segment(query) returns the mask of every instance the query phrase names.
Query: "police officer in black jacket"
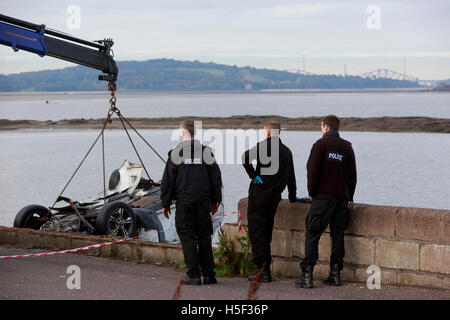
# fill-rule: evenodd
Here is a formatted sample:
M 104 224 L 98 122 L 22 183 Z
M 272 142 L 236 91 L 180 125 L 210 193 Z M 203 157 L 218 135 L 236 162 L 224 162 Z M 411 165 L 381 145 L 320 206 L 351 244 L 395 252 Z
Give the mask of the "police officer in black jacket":
M 340 272 L 343 268 L 344 248 L 344 232 L 348 225 L 349 217 L 349 209 L 353 204 L 353 199 L 357 178 L 355 158 L 354 152 L 350 142 L 340 138 L 339 132 L 340 122 L 339 118 L 333 115 L 329 115 L 322 118 L 321 127 L 323 137 L 313 145 L 307 164 L 308 191 L 313 200 L 306 219 L 305 255 L 300 264 L 302 275 L 295 283 L 298 287 L 313 288 L 312 272 L 318 258 L 318 245 L 320 238 L 329 223 L 332 245 L 330 263 L 330 273 L 323 283 L 340 286 Z
M 167 219 L 172 201 L 176 199 L 176 213 L 175 220 L 176 230 L 181 242 L 186 265 L 188 269 L 186 278 L 182 280 L 184 284 L 201 285 L 201 273 L 204 277 L 203 284 L 213 284 L 217 282 L 214 270 L 215 266 L 212 252 L 211 237 L 213 230 L 210 212 L 216 213 L 222 200 L 222 186 L 221 173 L 211 149 L 202 145 L 198 140 L 194 140 L 194 122 L 190 120 L 183 120 L 180 125 L 182 142 L 170 151 L 164 172 L 161 185 L 161 197 L 164 215 Z
M 280 124 L 273 121 L 268 121 L 264 127 L 265 131 L 266 139 L 258 144 L 253 148 L 245 152 L 242 157 L 243 166 L 251 180 L 249 188 L 248 209 L 248 227 L 252 250 L 253 261 L 260 270 L 264 266 L 260 280 L 263 282 L 271 282 L 271 272 L 270 270 L 271 258 L 270 244 L 272 239 L 272 232 L 274 224 L 274 219 L 277 209 L 278 204 L 281 199 L 281 194 L 287 185 L 288 189 L 290 202 L 296 202 L 296 182 L 292 154 L 289 148 L 282 143 L 279 137 L 280 128 Z M 256 276 L 256 272 L 247 279 L 251 282 Z M 251 163 L 256 160 L 256 166 L 255 169 Z

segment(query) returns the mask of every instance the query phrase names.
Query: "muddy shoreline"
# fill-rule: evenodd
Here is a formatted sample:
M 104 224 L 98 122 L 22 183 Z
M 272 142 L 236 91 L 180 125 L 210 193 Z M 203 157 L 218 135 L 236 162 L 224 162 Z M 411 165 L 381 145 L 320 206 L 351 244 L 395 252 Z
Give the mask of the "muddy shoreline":
M 365 118 L 349 117 L 347 118 L 342 118 L 341 131 L 360 131 L 383 132 L 419 132 L 442 133 L 450 133 L 450 119 L 446 119 L 423 117 L 375 117 Z M 204 129 L 258 129 L 263 127 L 265 122 L 269 120 L 275 120 L 280 122 L 283 130 L 296 131 L 315 131 L 320 130 L 320 117 L 305 117 L 293 118 L 269 115 L 265 116 L 241 115 L 240 116 L 222 117 L 189 117 L 197 121 L 202 121 L 202 125 Z M 72 119 L 55 121 L 19 120 L 12 120 L 0 119 L 0 130 L 39 129 L 101 129 L 105 119 Z M 176 117 L 174 118 L 130 118 L 128 119 L 136 129 L 173 129 L 179 127 L 180 120 L 186 117 Z M 116 117 L 108 124 L 108 128 L 117 129 L 123 128 L 121 123 Z

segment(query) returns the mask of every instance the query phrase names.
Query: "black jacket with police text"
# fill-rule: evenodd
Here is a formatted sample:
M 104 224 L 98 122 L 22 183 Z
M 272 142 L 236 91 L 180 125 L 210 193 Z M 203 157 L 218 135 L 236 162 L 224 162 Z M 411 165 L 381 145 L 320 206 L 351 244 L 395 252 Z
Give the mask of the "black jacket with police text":
M 325 133 L 322 138 L 317 141 L 313 146 L 307 164 L 307 174 L 309 195 L 313 198 L 319 195 L 334 196 L 346 200 L 353 201 L 353 198 L 356 186 L 357 178 L 355 158 L 354 152 L 351 143 L 341 138 L 337 130 L 333 130 Z
M 253 148 L 246 151 L 242 157 L 242 163 L 247 173 L 251 180 L 249 188 L 249 196 L 255 196 L 272 197 L 279 200 L 281 199 L 281 194 L 287 185 L 289 200 L 295 202 L 296 198 L 296 183 L 293 160 L 292 154 L 289 148 L 282 143 L 280 138 L 274 136 L 266 139 L 260 142 Z M 253 181 L 258 175 L 264 183 L 254 183 Z M 263 172 L 272 167 L 277 170 L 275 172 Z M 276 152 L 272 160 L 272 149 Z M 256 167 L 253 167 L 252 162 L 256 160 Z M 276 144 L 278 141 L 278 149 Z
M 169 152 L 169 156 L 165 168 L 161 184 L 161 198 L 163 207 L 170 207 L 172 200 L 178 200 L 186 202 L 194 202 L 208 200 L 212 203 L 218 203 L 222 202 L 222 187 L 221 172 L 212 152 L 211 148 L 203 146 L 198 140 L 189 140 L 179 144 Z

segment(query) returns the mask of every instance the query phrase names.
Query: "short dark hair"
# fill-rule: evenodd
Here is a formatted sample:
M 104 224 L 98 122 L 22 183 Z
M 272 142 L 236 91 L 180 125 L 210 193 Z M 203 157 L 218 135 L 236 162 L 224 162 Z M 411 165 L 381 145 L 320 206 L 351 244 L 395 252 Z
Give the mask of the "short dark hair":
M 195 134 L 195 126 L 194 121 L 189 119 L 185 119 L 180 122 L 180 128 L 187 130 L 191 137 L 192 138 L 194 138 Z
M 276 121 L 271 120 L 267 122 L 266 121 L 264 128 L 270 130 L 278 130 L 278 134 L 281 130 L 281 126 L 280 123 Z
M 321 120 L 324 124 L 329 126 L 331 130 L 339 130 L 340 126 L 340 120 L 337 116 L 333 115 L 328 115 L 324 117 Z

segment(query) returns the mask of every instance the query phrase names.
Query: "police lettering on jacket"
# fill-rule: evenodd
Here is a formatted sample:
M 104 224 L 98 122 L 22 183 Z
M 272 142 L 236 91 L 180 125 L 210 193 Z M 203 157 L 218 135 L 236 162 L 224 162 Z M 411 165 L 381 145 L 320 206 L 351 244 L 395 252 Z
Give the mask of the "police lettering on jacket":
M 222 187 L 221 172 L 212 152 L 211 148 L 204 146 L 197 140 L 189 140 L 181 143 L 169 152 L 168 157 L 161 184 L 161 199 L 163 207 L 169 207 L 174 199 L 186 202 L 194 202 L 208 200 L 213 203 L 220 203 L 222 200 Z
M 184 160 L 183 158 L 183 163 L 186 164 L 202 164 L 202 159 L 200 158 L 195 158 L 193 159 L 189 158 L 185 158 Z
M 320 195 L 329 196 L 334 196 L 338 198 L 353 201 L 357 178 L 355 158 L 354 152 L 350 142 L 340 138 L 338 131 L 329 131 L 313 145 L 307 164 L 308 192 L 311 197 L 315 197 Z
M 335 152 L 328 152 L 328 156 L 327 159 L 330 160 L 334 161 L 343 162 L 343 156 L 344 158 L 343 154 L 342 154 Z

